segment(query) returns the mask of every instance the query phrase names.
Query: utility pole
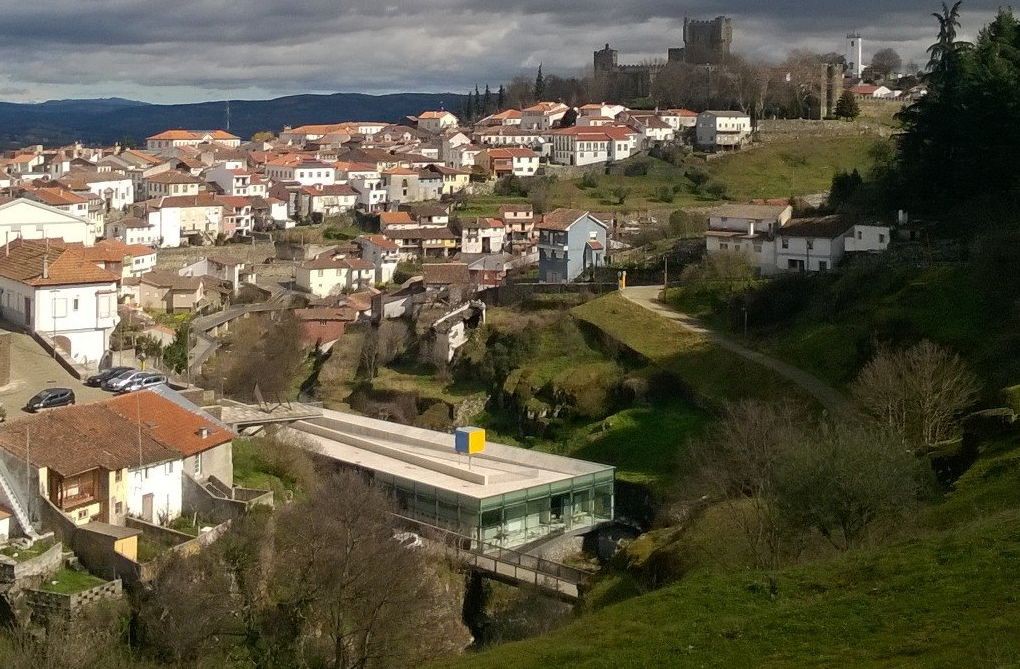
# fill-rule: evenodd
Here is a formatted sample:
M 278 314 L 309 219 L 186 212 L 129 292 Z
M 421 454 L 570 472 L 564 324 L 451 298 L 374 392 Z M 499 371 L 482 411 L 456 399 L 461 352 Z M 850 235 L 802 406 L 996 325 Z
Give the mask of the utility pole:
M 26 514 L 31 522 L 31 502 L 33 495 L 31 489 L 30 466 L 30 427 L 26 424 L 26 438 L 25 461 L 25 498 Z

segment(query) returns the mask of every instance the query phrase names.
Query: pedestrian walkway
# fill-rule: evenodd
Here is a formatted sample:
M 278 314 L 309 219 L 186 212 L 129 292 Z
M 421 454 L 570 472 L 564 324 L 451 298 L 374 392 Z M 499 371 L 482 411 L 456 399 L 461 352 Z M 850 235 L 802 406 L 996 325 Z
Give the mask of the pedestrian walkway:
M 667 319 L 676 323 L 681 327 L 704 337 L 713 343 L 746 359 L 768 368 L 796 384 L 812 396 L 829 411 L 835 413 L 845 412 L 852 408 L 844 395 L 808 372 L 763 353 L 744 346 L 731 338 L 709 329 L 696 319 L 665 304 L 659 298 L 664 286 L 636 286 L 623 289 L 620 293 L 624 298 Z

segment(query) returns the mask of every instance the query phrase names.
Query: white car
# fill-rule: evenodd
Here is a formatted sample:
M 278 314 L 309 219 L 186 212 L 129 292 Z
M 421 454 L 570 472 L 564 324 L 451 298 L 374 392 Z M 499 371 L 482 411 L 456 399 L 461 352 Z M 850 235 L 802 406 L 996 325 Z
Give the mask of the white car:
M 136 377 L 121 386 L 117 393 L 128 393 L 142 390 L 167 383 L 167 376 L 160 374 L 147 374 L 140 377 Z

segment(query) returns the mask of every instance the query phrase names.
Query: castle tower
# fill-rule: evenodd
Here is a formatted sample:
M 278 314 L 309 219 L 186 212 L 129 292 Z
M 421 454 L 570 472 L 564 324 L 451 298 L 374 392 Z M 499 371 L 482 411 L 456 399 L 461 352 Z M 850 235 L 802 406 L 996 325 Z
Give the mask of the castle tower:
M 847 70 L 850 75 L 857 78 L 861 77 L 864 68 L 863 61 L 863 41 L 861 35 L 857 32 L 847 34 L 847 48 L 846 52 Z
M 604 73 L 613 72 L 618 69 L 618 54 L 617 50 L 611 49 L 607 42 L 603 50 L 594 52 L 594 69 L 595 73 Z

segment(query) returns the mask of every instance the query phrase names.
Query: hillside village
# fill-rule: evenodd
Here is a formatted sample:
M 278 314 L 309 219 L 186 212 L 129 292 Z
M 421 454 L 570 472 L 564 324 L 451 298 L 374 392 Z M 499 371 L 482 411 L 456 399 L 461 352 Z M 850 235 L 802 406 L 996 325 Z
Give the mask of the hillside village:
M 223 129 L 167 128 L 138 144 L 27 146 L 0 155 L 0 620 L 0 656 L 32 665 L 81 645 L 80 666 L 635 666 L 888 663 L 908 665 L 1011 664 L 1020 625 L 1015 578 L 1020 389 L 1015 181 L 997 178 L 1012 165 L 988 137 L 972 145 L 938 124 L 948 87 L 977 70 L 992 77 L 1020 28 L 1005 9 L 972 48 L 936 50 L 923 83 L 896 88 L 897 76 L 869 77 L 856 32 L 840 65 L 821 67 L 820 118 L 766 118 L 732 109 L 645 108 L 635 103 L 671 65 L 727 66 L 731 20 L 684 22 L 685 49 L 669 49 L 666 64 L 621 65 L 609 44 L 595 54 L 595 75 L 629 93 L 576 104 L 541 97 L 542 69 L 528 105 L 467 106 L 467 113 L 440 108 L 401 118 L 288 125 L 242 137 Z M 956 190 L 945 189 L 944 156 L 992 156 L 982 179 L 955 172 Z M 957 8 L 945 7 L 938 45 L 953 44 Z M 956 117 L 980 113 L 961 102 Z

